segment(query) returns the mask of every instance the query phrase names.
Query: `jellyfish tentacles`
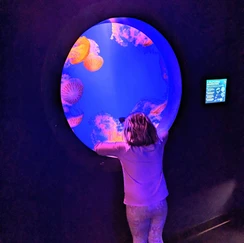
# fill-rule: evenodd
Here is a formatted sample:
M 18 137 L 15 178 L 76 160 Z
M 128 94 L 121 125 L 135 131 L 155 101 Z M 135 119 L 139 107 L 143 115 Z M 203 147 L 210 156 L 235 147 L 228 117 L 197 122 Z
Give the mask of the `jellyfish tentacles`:
M 112 40 L 114 39 L 117 43 L 124 47 L 128 46 L 128 42 L 129 43 L 135 44 L 133 45 L 136 46 L 140 45 L 144 47 L 147 47 L 153 44 L 153 41 L 146 35 L 142 32 L 137 29 L 127 25 L 116 23 L 111 23 L 112 27 L 112 34 L 110 38 Z

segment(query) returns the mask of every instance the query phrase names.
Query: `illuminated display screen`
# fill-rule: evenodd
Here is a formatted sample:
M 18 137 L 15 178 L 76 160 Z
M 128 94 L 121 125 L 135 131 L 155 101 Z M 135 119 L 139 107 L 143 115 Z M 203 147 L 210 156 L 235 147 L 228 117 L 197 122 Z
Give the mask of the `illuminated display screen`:
M 132 112 L 140 111 L 146 113 L 158 129 L 168 130 L 172 125 L 178 112 L 182 92 L 180 70 L 178 62 L 174 53 L 168 42 L 158 31 L 148 24 L 136 19 L 128 18 L 113 18 L 102 22 L 92 27 L 77 38 L 68 55 L 64 64 L 61 81 L 61 99 L 64 113 L 69 125 L 78 138 L 88 147 L 92 149 L 97 142 L 104 141 L 123 141 L 123 125 L 119 120 L 119 118 L 128 116 Z
M 226 100 L 226 95 L 227 79 L 209 79 L 207 80 L 206 81 L 206 91 L 205 102 L 206 104 L 210 103 L 214 103 L 225 102 Z

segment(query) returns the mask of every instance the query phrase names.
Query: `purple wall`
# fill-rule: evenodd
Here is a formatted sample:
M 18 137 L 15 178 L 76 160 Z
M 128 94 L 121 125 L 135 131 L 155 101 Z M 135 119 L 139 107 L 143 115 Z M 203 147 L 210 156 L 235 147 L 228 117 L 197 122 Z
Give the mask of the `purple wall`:
M 18 3 L 14 1 L 6 1 L 0 5 L 1 23 L 1 76 L 0 91 L 1 115 L 0 119 L 1 131 L 0 135 L 1 187 L 1 230 L 0 237 L 4 243 L 8 242 L 25 243 L 84 242 L 115 243 L 130 242 L 131 238 L 125 216 L 125 208 L 122 203 L 123 197 L 123 181 L 118 161 L 106 159 L 104 166 L 99 165 L 105 160 L 97 156 L 80 143 L 72 133 L 66 122 L 59 99 L 59 86 L 62 67 L 69 49 L 78 35 L 92 25 L 107 18 L 115 16 L 125 16 L 139 18 L 153 25 L 166 37 L 173 47 L 181 65 L 183 82 L 183 97 L 179 114 L 171 131 L 165 154 L 165 172 L 170 192 L 169 203 L 169 215 L 165 231 L 166 236 L 203 222 L 240 206 L 244 200 L 243 190 L 244 118 L 243 107 L 244 103 L 243 48 L 243 9 L 240 1 L 176 1 L 137 1 L 84 1 L 72 0 L 37 1 Z M 229 102 L 225 105 L 205 106 L 203 102 L 204 76 L 229 76 Z

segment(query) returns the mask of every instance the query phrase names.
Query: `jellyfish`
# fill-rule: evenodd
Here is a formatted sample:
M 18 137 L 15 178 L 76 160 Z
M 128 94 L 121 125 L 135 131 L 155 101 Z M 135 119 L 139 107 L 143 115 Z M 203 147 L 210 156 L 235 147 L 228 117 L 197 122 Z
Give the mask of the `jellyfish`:
M 90 43 L 89 41 L 86 37 L 82 36 L 84 37 L 80 37 L 72 48 L 67 57 L 66 62 L 69 62 L 74 65 L 75 64 L 77 64 L 81 62 L 88 56 L 90 49 Z
M 167 101 L 162 104 L 158 105 L 154 108 L 151 110 L 150 114 L 153 115 L 158 115 L 162 113 L 162 112 L 165 108 L 167 104 Z
M 156 128 L 159 125 L 162 118 L 162 113 L 164 109 L 165 109 L 167 105 L 167 101 L 164 102 L 164 103 L 157 105 L 153 105 L 151 110 L 148 116 L 149 116 L 150 119 Z
M 143 46 L 146 47 L 147 47 L 153 44 L 152 40 L 148 38 L 145 40 L 144 41 Z
M 123 140 L 123 133 L 115 130 L 116 131 L 111 131 L 108 135 L 108 141 L 113 142 L 122 142 Z
M 130 27 L 130 35 L 135 44 L 134 44 L 135 46 L 142 45 L 144 47 L 148 46 L 152 44 L 152 41 L 142 32 L 132 27 Z
M 151 100 L 144 99 L 140 101 L 135 105 L 135 106 L 132 111 L 133 112 L 142 112 L 146 114 L 146 115 L 150 115 L 149 114 L 153 108 L 151 108 L 156 106 L 154 101 L 153 103 Z
M 61 94 L 62 104 L 72 105 L 78 102 L 80 99 L 82 95 L 83 91 L 83 84 L 79 81 L 72 81 L 72 78 L 69 82 L 65 82 L 61 84 Z
M 126 44 L 121 37 L 122 37 L 122 36 L 121 32 L 122 34 L 121 28 L 123 25 L 117 23 L 113 23 L 111 24 L 112 26 L 112 34 L 110 38 L 111 40 L 115 39 L 116 42 L 122 46 L 127 46 L 127 42 Z
M 94 55 L 98 55 L 100 52 L 99 46 L 94 40 L 90 39 L 88 39 L 90 44 L 90 49 L 89 54 L 93 53 Z
M 98 140 L 114 142 L 115 141 L 120 142 L 118 141 L 123 141 L 123 133 L 121 129 L 119 129 L 119 127 L 120 123 L 118 119 L 113 118 L 111 115 L 106 113 L 107 114 L 100 114 L 95 117 L 94 122 L 94 128 L 92 134 L 92 139 L 94 143 L 95 144 Z
M 85 58 L 83 65 L 84 63 L 84 67 L 88 70 L 92 72 L 98 71 L 102 66 L 104 62 L 103 58 L 101 56 L 93 54 L 92 52 L 91 55 L 90 53 L 86 59 Z
M 71 78 L 70 77 L 70 76 L 66 74 L 62 74 L 61 81 L 61 83 L 69 82 Z
M 71 117 L 76 117 L 84 114 L 84 113 L 82 108 L 79 104 L 78 102 L 77 104 L 73 105 L 69 108 L 69 111 L 68 116 Z
M 84 36 L 82 36 L 78 38 L 74 45 L 74 47 L 76 47 L 82 45 L 87 44 L 87 40 L 90 40 L 88 39 Z
M 70 63 L 74 65 L 75 64 L 77 64 L 81 62 L 87 57 L 89 53 L 89 49 L 87 47 L 86 50 L 83 46 L 80 46 L 72 48 L 71 53 L 69 57 L 70 59 Z
M 72 117 L 68 119 L 67 120 L 70 127 L 73 128 L 79 125 L 81 122 L 83 118 L 83 115 L 79 115 L 81 116 L 73 117 Z
M 112 27 L 112 34 L 110 38 L 111 40 L 115 39 L 116 42 L 122 46 L 128 46 L 128 43 L 133 43 L 135 47 L 136 46 L 141 45 L 145 47 L 149 46 L 153 44 L 152 40 L 148 37 L 142 32 L 137 29 L 130 26 L 116 23 L 111 23 Z
M 166 108 L 167 104 L 167 99 L 164 103 L 162 100 L 154 99 L 151 100 L 147 99 L 143 99 L 136 104 L 132 111 L 133 112 L 141 112 L 145 113 L 156 127 L 158 126 L 162 118 L 162 113 L 165 108 Z

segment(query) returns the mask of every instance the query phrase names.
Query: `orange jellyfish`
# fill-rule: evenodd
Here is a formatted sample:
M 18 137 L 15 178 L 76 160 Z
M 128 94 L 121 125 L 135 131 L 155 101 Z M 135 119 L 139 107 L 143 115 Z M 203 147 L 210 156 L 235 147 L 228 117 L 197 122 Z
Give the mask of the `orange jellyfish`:
M 72 65 L 77 64 L 81 62 L 88 56 L 90 49 L 90 43 L 88 39 L 87 38 L 83 36 L 84 37 L 80 37 L 72 48 L 69 54 L 68 55 L 67 59 L 69 60 Z
M 143 46 L 146 47 L 147 47 L 153 44 L 152 40 L 148 38 L 144 41 Z
M 157 106 L 152 110 L 151 109 L 150 115 L 159 115 L 165 108 L 167 104 L 167 102 L 164 103 Z
M 79 37 L 75 43 L 74 46 L 79 46 L 83 44 L 87 44 L 86 43 L 88 39 L 84 36 L 80 37 Z
M 118 120 L 113 118 L 111 115 L 107 114 L 96 115 L 94 122 L 95 122 L 95 126 L 99 131 L 99 136 L 100 136 L 104 137 L 104 141 L 110 141 L 110 142 L 114 141 L 120 142 L 118 141 L 123 141 L 123 132 L 118 130 L 119 121 Z M 93 131 L 93 137 L 94 135 L 96 139 L 97 133 L 94 129 Z
M 73 117 L 72 117 L 68 119 L 67 120 L 70 127 L 73 128 L 79 125 L 81 122 L 83 118 L 83 115 L 79 115 L 81 116 Z
M 115 142 L 122 142 L 123 140 L 123 136 L 122 132 L 120 132 L 116 130 L 111 130 L 113 131 L 109 131 L 108 136 L 108 141 Z
M 86 59 L 85 58 L 83 65 L 84 63 L 84 67 L 88 70 L 92 72 L 98 71 L 102 66 L 104 62 L 103 58 L 101 56 L 93 54 L 94 53 L 90 53 Z
M 72 105 L 78 102 L 80 99 L 82 95 L 83 91 L 83 86 L 81 82 L 76 82 L 72 81 L 74 82 L 65 82 L 65 83 L 61 85 L 61 95 L 62 103 L 70 105 Z

